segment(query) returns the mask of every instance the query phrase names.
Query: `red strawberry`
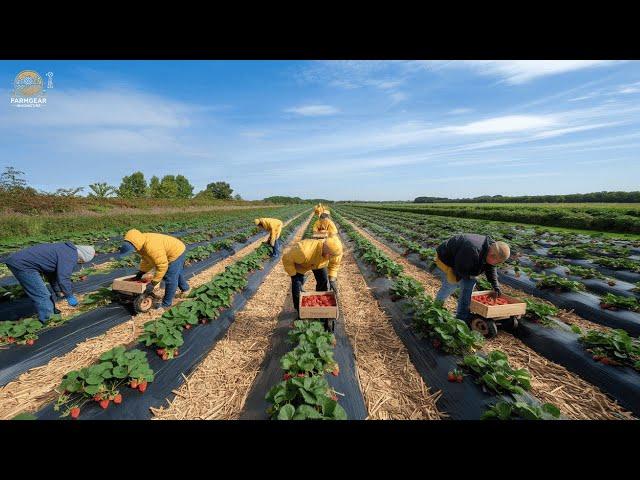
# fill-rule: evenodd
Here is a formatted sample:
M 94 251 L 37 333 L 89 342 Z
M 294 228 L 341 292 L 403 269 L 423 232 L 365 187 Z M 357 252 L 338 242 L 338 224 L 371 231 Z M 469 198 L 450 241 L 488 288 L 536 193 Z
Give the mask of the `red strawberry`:
M 205 324 L 206 322 L 205 318 L 204 320 L 203 318 L 200 322 L 201 324 Z
M 167 359 L 168 361 L 168 355 L 165 351 L 161 356 L 162 360 L 166 361 Z
M 163 356 L 164 352 L 165 354 L 165 349 L 161 348 L 157 349 L 156 351 L 159 356 Z
M 336 365 L 332 372 L 331 372 L 333 376 L 338 376 L 339 374 L 339 367 L 340 366 Z
M 458 383 L 462 383 L 463 381 L 463 375 L 458 375 L 456 378 L 456 380 Z
M 453 372 L 449 372 L 448 375 L 448 381 L 451 382 L 455 382 L 456 380 L 456 376 Z
M 174 357 L 179 355 L 179 350 L 177 347 L 174 351 Z
M 79 417 L 80 413 L 80 408 L 78 407 L 73 407 L 72 409 L 71 407 L 70 414 L 71 418 L 76 419 Z
M 136 389 L 138 386 L 138 381 L 134 379 L 130 383 L 130 387 Z
M 10 344 L 15 342 L 15 338 L 11 337 L 8 337 L 7 340 L 8 344 L 9 342 Z
M 285 373 L 283 377 L 284 380 L 286 381 L 294 377 L 291 374 L 287 373 Z
M 147 387 L 147 382 L 146 380 L 142 382 L 138 385 L 138 390 L 142 393 L 144 393 Z
M 337 395 L 336 394 L 332 394 L 330 398 L 334 401 L 337 401 L 338 399 Z
M 122 402 L 122 395 L 120 394 L 115 395 L 115 396 L 113 400 L 114 404 L 121 404 Z
M 102 401 L 102 396 L 100 394 L 96 394 L 95 396 L 94 394 L 93 400 L 98 402 Z
M 191 327 L 191 325 L 190 324 L 186 324 L 185 327 L 185 329 L 189 330 Z
M 297 377 L 302 378 L 304 378 L 306 375 L 303 373 L 299 373 L 298 372 Z
M 101 408 L 106 409 L 109 405 L 110 401 L 105 399 L 106 400 L 101 400 L 99 403 Z
M 26 344 L 30 346 L 34 344 L 34 340 L 32 339 L 28 339 L 27 341 L 26 339 Z

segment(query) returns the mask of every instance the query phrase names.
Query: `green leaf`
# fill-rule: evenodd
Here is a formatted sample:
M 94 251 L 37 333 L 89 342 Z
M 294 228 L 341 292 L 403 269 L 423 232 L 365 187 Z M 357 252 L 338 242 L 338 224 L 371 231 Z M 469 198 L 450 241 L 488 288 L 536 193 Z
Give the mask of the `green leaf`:
M 296 410 L 294 406 L 290 404 L 284 404 L 280 409 L 278 413 L 277 419 L 280 420 L 292 420 Z

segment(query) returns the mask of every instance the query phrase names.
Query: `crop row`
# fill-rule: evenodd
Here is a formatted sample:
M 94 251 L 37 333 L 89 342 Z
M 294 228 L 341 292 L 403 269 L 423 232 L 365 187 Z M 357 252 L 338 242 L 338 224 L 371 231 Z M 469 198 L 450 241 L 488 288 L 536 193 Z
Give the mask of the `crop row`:
M 546 404 L 541 407 L 532 405 L 522 400 L 518 395 L 530 388 L 530 375 L 526 369 L 515 370 L 509 364 L 506 354 L 496 350 L 486 357 L 475 353 L 484 344 L 484 338 L 477 332 L 470 329 L 466 323 L 456 318 L 443 305 L 426 294 L 422 285 L 414 279 L 402 273 L 402 266 L 393 261 L 359 233 L 334 210 L 334 217 L 348 236 L 354 243 L 356 253 L 362 261 L 371 265 L 379 275 L 388 277 L 395 280 L 390 290 L 393 299 L 408 301 L 409 311 L 412 315 L 415 329 L 431 341 L 433 347 L 446 353 L 464 356 L 459 363 L 460 367 L 466 369 L 476 382 L 485 386 L 488 390 L 502 394 L 513 394 L 514 401 L 501 401 L 492 406 L 485 414 L 483 418 L 494 418 L 497 412 L 509 410 L 509 414 L 519 418 L 554 418 L 560 415 L 556 406 Z M 454 372 L 449 372 L 449 380 L 458 379 Z

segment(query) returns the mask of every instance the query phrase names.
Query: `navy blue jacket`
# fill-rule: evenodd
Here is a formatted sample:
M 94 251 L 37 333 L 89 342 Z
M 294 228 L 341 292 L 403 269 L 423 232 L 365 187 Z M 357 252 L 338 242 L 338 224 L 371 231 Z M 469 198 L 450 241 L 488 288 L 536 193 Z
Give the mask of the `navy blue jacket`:
M 67 296 L 73 295 L 71 277 L 74 268 L 78 261 L 78 257 L 77 248 L 70 242 L 59 243 L 41 244 L 29 247 L 19 251 L 9 256 L 5 261 L 7 265 L 15 269 L 22 270 L 35 270 L 45 275 L 53 285 L 53 280 L 55 280 L 64 294 Z
M 477 276 L 482 273 L 484 273 L 494 289 L 499 288 L 496 266 L 486 263 L 487 254 L 490 245 L 494 243 L 493 239 L 489 236 L 474 234 L 463 234 L 454 236 L 443 242 L 436 249 L 439 259 L 448 266 L 452 267 L 457 277 L 466 279 Z

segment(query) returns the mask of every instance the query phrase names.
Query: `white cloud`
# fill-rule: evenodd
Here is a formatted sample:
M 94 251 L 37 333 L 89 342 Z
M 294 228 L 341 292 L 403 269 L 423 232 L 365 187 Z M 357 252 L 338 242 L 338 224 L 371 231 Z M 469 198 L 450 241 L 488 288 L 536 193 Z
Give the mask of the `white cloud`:
M 612 65 L 615 61 L 605 60 L 475 60 L 467 61 L 427 62 L 428 67 L 433 70 L 464 67 L 471 69 L 482 75 L 495 76 L 502 78 L 506 83 L 514 85 L 522 84 L 537 78 L 590 68 L 608 66 Z
M 450 110 L 448 113 L 452 115 L 459 115 L 473 112 L 473 109 L 469 108 L 455 108 L 457 109 Z
M 522 132 L 541 129 L 553 126 L 558 122 L 553 117 L 549 116 L 523 115 L 507 115 L 473 122 L 458 126 L 443 127 L 441 131 L 465 135 L 470 134 L 492 134 Z
M 338 113 L 339 111 L 338 109 L 332 106 L 328 105 L 317 104 L 315 105 L 307 105 L 289 108 L 284 111 L 292 113 L 303 116 L 319 116 L 332 115 Z
M 408 95 L 402 92 L 395 92 L 389 95 L 393 103 L 398 103 L 403 101 L 407 99 Z

